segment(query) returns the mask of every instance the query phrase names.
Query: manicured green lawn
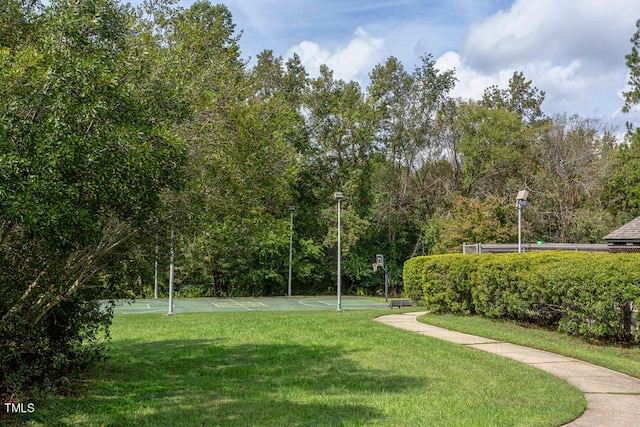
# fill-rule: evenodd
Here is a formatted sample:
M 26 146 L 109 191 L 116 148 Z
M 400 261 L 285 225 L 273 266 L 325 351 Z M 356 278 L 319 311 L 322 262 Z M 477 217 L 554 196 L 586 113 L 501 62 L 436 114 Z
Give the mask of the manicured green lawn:
M 579 338 L 544 329 L 531 326 L 518 324 L 518 322 L 487 319 L 479 317 L 471 317 L 448 315 L 437 315 L 429 313 L 418 318 L 419 321 L 453 330 L 549 351 L 585 361 L 636 377 L 640 379 L 640 348 L 636 347 L 630 348 L 593 345 Z
M 29 425 L 60 426 L 367 426 L 558 426 L 579 416 L 586 406 L 581 393 L 561 380 L 514 361 L 373 322 L 375 315 L 384 312 L 361 311 L 345 312 L 310 311 L 304 312 L 222 313 L 183 314 L 170 317 L 159 315 L 121 315 L 115 317 L 110 346 L 111 359 L 94 370 L 79 395 L 36 402 L 36 413 L 23 416 Z

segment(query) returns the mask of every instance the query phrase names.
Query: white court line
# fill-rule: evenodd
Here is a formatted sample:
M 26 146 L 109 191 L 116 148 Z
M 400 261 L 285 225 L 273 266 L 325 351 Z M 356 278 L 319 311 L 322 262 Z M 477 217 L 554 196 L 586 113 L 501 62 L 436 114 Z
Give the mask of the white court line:
M 148 309 L 153 311 L 162 310 L 168 310 L 168 304 L 159 302 L 161 303 L 156 303 L 152 306 L 148 303 L 137 303 L 127 304 L 119 306 L 115 306 L 116 310 L 128 311 L 133 310 L 141 310 L 145 311 Z M 174 306 L 175 309 L 175 303 Z
M 114 311 L 114 313 L 125 314 L 138 314 L 153 313 L 157 313 L 166 312 L 168 308 L 147 309 L 146 310 L 143 306 L 142 308 L 128 309 L 129 310 Z
M 343 303 L 343 308 L 358 310 L 359 309 L 370 309 L 387 307 L 387 304 L 383 303 L 374 302 L 355 299 L 346 299 L 342 301 Z M 330 300 L 324 299 L 311 298 L 307 299 L 302 299 L 297 302 L 304 306 L 317 308 L 332 307 L 336 306 L 337 300 Z
M 253 311 L 253 310 L 229 298 L 225 298 L 229 301 L 249 311 Z
M 314 307 L 319 307 L 332 306 L 336 304 L 335 302 L 326 302 L 322 300 L 314 298 L 310 299 L 302 299 L 298 301 L 298 303 L 305 306 Z M 312 303 L 307 303 L 310 302 Z M 319 303 L 320 305 L 317 304 Z

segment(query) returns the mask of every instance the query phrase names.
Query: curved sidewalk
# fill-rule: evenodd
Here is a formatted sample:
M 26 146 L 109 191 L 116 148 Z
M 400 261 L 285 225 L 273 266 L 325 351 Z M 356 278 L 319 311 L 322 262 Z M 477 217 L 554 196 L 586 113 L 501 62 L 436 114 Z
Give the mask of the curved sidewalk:
M 606 427 L 640 425 L 640 380 L 630 376 L 572 358 L 548 352 L 449 330 L 419 322 L 416 318 L 426 312 L 413 312 L 400 314 L 385 315 L 378 317 L 376 321 L 424 335 L 464 345 L 520 361 L 554 375 L 563 379 L 583 392 L 587 401 L 587 408 L 583 415 L 565 426 L 578 427 Z

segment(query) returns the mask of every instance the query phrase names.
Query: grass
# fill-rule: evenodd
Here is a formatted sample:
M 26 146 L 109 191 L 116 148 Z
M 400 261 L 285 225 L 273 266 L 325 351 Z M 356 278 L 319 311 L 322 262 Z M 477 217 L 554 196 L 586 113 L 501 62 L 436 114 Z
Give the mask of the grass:
M 498 340 L 557 353 L 585 361 L 636 377 L 640 379 L 640 348 L 636 347 L 628 348 L 622 347 L 593 345 L 582 339 L 543 328 L 517 323 L 519 322 L 488 319 L 474 316 L 470 317 L 449 315 L 450 314 L 440 315 L 429 313 L 417 319 L 422 322 L 449 329 Z
M 223 313 L 183 314 L 171 317 L 160 315 L 115 316 L 110 347 L 110 360 L 93 370 L 76 397 L 56 397 L 36 402 L 36 411 L 21 418 L 30 426 L 347 426 L 540 426 L 561 425 L 579 416 L 587 405 L 581 393 L 563 381 L 520 363 L 472 349 L 400 330 L 372 321 L 375 315 L 389 312 L 356 311 L 348 312 L 307 311 L 303 312 Z

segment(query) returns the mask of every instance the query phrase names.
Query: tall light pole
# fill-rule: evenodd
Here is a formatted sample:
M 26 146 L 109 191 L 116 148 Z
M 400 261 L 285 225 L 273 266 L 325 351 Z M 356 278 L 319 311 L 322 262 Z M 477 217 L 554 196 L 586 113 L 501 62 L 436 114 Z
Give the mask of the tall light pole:
M 294 205 L 289 206 L 290 216 L 290 243 L 289 260 L 289 264 L 288 287 L 288 296 L 292 296 L 292 251 L 293 229 L 293 216 L 295 209 Z
M 158 239 L 156 235 L 155 255 L 154 270 L 154 299 L 158 299 L 158 243 Z
M 521 213 L 522 209 L 526 206 L 527 202 L 528 192 L 527 190 L 522 190 L 517 193 L 516 203 L 518 211 L 518 253 L 522 253 L 521 242 Z
M 170 264 L 169 287 L 169 306 L 167 315 L 174 315 L 173 308 L 173 299 L 174 277 L 174 256 L 175 252 L 174 243 L 174 228 L 172 224 L 171 231 L 170 256 Z
M 342 311 L 341 302 L 341 202 L 344 197 L 343 192 L 335 192 L 334 195 L 335 199 L 338 201 L 337 214 L 338 223 L 337 244 L 338 255 L 337 262 L 337 310 L 338 312 Z

